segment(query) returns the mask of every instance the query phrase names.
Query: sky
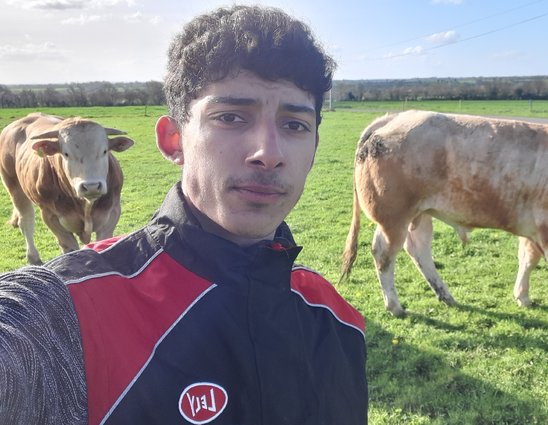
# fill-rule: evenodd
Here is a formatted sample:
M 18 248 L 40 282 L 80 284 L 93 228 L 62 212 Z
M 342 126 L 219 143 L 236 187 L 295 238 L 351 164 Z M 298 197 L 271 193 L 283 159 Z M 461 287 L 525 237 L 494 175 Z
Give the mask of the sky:
M 236 3 L 278 7 L 308 24 L 325 49 L 336 61 L 338 65 L 334 78 L 338 80 L 516 76 L 548 75 L 548 0 L 256 0 L 251 2 L 243 0 Z M 0 84 L 59 84 L 95 81 L 126 82 L 162 81 L 165 73 L 166 53 L 171 39 L 191 18 L 220 6 L 229 6 L 235 2 L 214 0 L 0 0 Z

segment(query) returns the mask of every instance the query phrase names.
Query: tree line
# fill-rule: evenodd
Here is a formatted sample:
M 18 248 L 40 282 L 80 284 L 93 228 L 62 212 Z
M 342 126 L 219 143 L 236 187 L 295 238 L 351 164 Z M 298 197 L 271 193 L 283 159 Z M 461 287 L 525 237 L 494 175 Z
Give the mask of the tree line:
M 165 105 L 165 98 L 163 92 L 163 83 L 155 81 L 140 83 L 117 83 L 103 82 L 75 83 L 64 85 L 50 85 L 40 86 L 28 85 L 12 86 L 0 85 L 0 108 L 11 108 L 16 107 L 25 108 L 48 107 L 60 107 L 115 106 L 138 105 Z
M 393 101 L 416 100 L 507 100 L 515 99 L 548 100 L 548 76 L 534 76 L 532 77 L 500 77 L 452 78 L 431 78 L 388 80 L 335 80 L 330 94 L 332 101 Z M 121 83 L 100 82 L 74 83 L 63 85 L 45 85 L 39 86 L 27 85 L 9 86 L 0 84 L 0 108 L 19 107 L 33 108 L 42 107 L 58 107 L 73 106 L 78 107 L 97 106 L 152 105 L 164 105 L 163 83 L 156 81 Z
M 528 100 L 548 100 L 548 76 L 534 76 L 532 77 L 499 77 L 451 78 L 432 78 L 389 80 L 344 80 L 334 81 L 331 97 L 333 101 L 393 101 L 416 100 Z

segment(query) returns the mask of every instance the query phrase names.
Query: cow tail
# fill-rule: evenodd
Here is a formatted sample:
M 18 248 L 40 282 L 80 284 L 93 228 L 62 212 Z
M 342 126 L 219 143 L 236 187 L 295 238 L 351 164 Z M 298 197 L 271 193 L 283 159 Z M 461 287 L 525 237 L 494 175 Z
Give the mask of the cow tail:
M 354 181 L 353 202 L 352 220 L 346 241 L 345 248 L 343 252 L 342 260 L 341 277 L 339 282 L 346 280 L 350 275 L 352 267 L 357 255 L 358 236 L 360 229 L 360 219 L 361 213 L 359 201 L 355 183 Z

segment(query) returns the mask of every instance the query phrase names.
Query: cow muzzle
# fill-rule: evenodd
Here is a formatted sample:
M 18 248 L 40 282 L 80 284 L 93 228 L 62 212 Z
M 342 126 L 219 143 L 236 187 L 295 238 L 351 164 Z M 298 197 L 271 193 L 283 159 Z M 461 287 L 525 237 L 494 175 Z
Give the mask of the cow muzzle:
M 100 197 L 106 193 L 106 183 L 99 181 L 92 182 L 88 181 L 85 181 L 78 184 L 77 189 L 78 196 L 82 198 L 86 199 L 90 201 L 93 201 Z

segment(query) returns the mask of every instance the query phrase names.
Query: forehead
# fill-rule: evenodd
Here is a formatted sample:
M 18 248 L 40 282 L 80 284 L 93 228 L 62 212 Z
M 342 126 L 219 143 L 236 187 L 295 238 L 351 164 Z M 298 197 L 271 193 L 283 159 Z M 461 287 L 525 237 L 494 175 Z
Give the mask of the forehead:
M 206 99 L 228 97 L 254 100 L 258 104 L 291 104 L 307 106 L 315 110 L 315 104 L 314 97 L 309 93 L 299 88 L 292 82 L 285 80 L 280 80 L 272 81 L 263 79 L 248 71 L 242 70 L 235 76 L 229 76 L 222 80 L 210 83 L 199 93 L 195 103 L 202 103 Z
M 108 148 L 108 140 L 105 129 L 99 124 L 91 122 L 79 122 L 73 125 L 69 125 L 59 130 L 60 136 L 59 141 L 64 148 L 69 150 L 74 153 L 78 152 L 83 155 L 94 155 Z
M 73 142 L 79 139 L 84 138 L 88 139 L 97 140 L 97 142 L 106 141 L 106 133 L 103 127 L 96 123 L 90 122 L 81 121 L 61 128 L 59 132 L 60 134 L 66 142 Z

